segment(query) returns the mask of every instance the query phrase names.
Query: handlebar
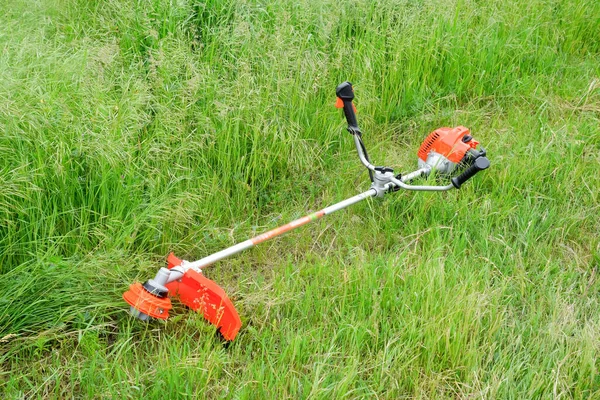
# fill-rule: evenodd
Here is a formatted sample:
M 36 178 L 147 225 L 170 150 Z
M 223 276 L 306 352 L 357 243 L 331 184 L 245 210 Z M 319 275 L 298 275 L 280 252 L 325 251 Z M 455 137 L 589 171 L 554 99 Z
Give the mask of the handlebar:
M 398 179 L 394 177 L 390 178 L 391 183 L 402 189 L 416 191 L 446 191 L 454 188 L 455 187 L 451 184 L 445 186 L 413 185 L 409 185 L 404 183 L 404 179 Z M 419 171 L 414 171 L 417 172 Z
M 426 166 L 403 176 L 394 176 L 392 169 L 385 167 L 377 167 L 371 163 L 368 156 L 362 140 L 360 129 L 357 122 L 356 109 L 352 103 L 355 97 L 351 82 L 346 81 L 337 86 L 336 91 L 337 100 L 336 107 L 343 108 L 344 114 L 348 125 L 347 129 L 352 134 L 357 150 L 360 161 L 369 171 L 372 183 L 372 187 L 378 191 L 377 197 L 388 191 L 394 191 L 401 189 L 416 191 L 445 191 L 456 188 L 460 189 L 461 185 L 480 171 L 486 169 L 490 166 L 489 160 L 484 156 L 485 152 L 479 155 L 472 164 L 460 175 L 451 179 L 451 184 L 443 186 L 411 185 L 406 183 L 420 176 L 427 176 L 432 170 L 431 166 Z
M 360 160 L 365 167 L 371 171 L 375 172 L 376 168 L 373 164 L 371 164 L 365 152 L 364 145 L 360 136 L 361 135 L 353 135 L 354 140 L 358 155 Z
M 478 157 L 473 163 L 470 167 L 469 167 L 460 175 L 451 179 L 452 184 L 455 188 L 460 189 L 461 185 L 480 171 L 487 169 L 490 165 L 490 161 L 485 157 Z
M 343 108 L 344 112 L 348 125 L 348 131 L 353 134 L 356 133 L 360 133 L 360 130 L 358 126 L 356 115 L 356 110 L 352 102 L 354 98 L 354 93 L 352 85 L 350 82 L 346 81 L 337 86 L 336 91 L 336 95 L 338 99 L 335 107 Z

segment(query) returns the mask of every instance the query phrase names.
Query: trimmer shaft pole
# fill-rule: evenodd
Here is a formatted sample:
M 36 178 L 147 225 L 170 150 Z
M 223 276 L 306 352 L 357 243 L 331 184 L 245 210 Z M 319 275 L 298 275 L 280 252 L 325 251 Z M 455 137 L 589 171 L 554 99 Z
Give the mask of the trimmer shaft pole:
M 360 194 L 330 206 L 311 214 L 295 220 L 285 225 L 279 227 L 220 251 L 197 261 L 184 263 L 185 269 L 202 269 L 222 259 L 238 253 L 242 251 L 250 248 L 260 243 L 281 235 L 289 231 L 321 218 L 324 216 L 352 205 L 370 197 L 374 197 L 377 193 L 375 189 L 371 189 Z

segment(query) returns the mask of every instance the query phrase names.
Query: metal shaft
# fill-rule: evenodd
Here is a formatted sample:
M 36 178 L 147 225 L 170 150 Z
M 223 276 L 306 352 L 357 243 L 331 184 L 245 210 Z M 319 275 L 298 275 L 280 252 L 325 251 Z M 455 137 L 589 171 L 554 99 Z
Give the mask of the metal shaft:
M 360 194 L 325 208 L 314 213 L 292 221 L 287 224 L 274 229 L 225 249 L 194 262 L 187 262 L 182 265 L 185 270 L 192 269 L 199 269 L 204 268 L 222 259 L 238 253 L 242 251 L 250 248 L 260 243 L 281 235 L 289 231 L 321 218 L 326 215 L 342 209 L 359 202 L 367 198 L 375 196 L 377 192 L 373 188 Z

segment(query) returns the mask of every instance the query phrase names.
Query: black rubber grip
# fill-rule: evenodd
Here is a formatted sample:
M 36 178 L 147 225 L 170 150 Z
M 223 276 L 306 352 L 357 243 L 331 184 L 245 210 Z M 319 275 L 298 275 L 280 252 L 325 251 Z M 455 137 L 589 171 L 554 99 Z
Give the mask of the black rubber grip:
M 464 172 L 457 177 L 452 178 L 451 181 L 455 188 L 459 189 L 463 183 L 464 183 L 473 176 L 480 171 L 487 169 L 490 165 L 490 161 L 485 157 L 480 157 L 475 160 L 471 166 L 467 168 Z
M 342 100 L 344 113 L 350 130 L 359 130 L 356 116 L 352 102 L 354 98 L 354 94 L 351 82 L 344 82 L 337 86 L 336 90 L 336 94 L 338 98 Z

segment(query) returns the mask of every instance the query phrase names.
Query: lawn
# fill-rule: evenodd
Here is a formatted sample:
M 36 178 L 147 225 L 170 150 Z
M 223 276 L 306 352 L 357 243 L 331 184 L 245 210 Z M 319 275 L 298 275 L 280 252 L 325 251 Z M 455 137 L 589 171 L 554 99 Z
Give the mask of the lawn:
M 13 0 L 0 3 L 0 395 L 7 399 L 54 398 L 175 398 L 298 399 L 379 398 L 600 399 L 600 2 L 592 0 L 421 1 L 289 0 Z M 143 323 L 131 317 L 121 296 L 130 283 L 151 278 L 170 252 L 191 261 L 369 189 L 341 111 L 335 108 L 335 86 L 347 79 L 354 84 L 358 117 L 371 158 L 402 173 L 415 170 L 419 143 L 437 127 L 466 125 L 487 150 L 492 165 L 458 190 L 445 193 L 396 192 L 380 200 L 367 200 L 204 270 L 228 292 L 244 324 L 236 340 L 225 344 L 205 320 L 175 301 L 170 320 Z

